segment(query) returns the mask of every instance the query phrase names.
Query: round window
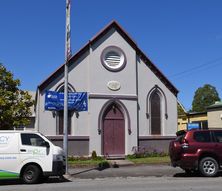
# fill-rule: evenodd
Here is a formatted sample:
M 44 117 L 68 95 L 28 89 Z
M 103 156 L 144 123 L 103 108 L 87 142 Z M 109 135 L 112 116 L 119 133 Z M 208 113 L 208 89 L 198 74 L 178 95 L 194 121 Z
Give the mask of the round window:
M 118 71 L 124 68 L 126 64 L 126 57 L 124 53 L 120 48 L 114 46 L 110 46 L 106 48 L 105 48 L 102 53 L 101 57 L 101 61 L 104 67 L 109 70 L 112 71 Z

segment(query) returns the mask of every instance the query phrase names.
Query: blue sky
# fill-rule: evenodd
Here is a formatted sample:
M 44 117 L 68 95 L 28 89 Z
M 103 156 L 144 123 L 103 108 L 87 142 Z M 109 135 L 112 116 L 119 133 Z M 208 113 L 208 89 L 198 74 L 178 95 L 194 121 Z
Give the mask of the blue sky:
M 221 97 L 222 95 L 222 77 L 221 73 L 222 69 L 222 0 L 114 0 L 110 1 L 102 0 L 71 0 L 71 39 L 72 53 L 75 53 L 112 20 L 116 20 L 133 39 L 141 49 L 176 87 L 180 91 L 178 98 L 186 108 L 190 110 L 195 90 L 207 83 L 215 86 Z M 62 64 L 64 63 L 65 35 L 65 0 L 0 0 L 0 62 L 18 78 L 21 80 L 21 89 L 30 90 L 35 91 L 38 85 L 44 80 Z

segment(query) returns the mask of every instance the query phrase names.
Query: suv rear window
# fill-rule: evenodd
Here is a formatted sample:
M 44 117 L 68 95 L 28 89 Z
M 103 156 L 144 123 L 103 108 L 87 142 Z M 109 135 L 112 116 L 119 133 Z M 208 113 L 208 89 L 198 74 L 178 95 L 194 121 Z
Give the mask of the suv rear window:
M 211 142 L 210 133 L 209 131 L 202 131 L 198 132 L 195 132 L 194 135 L 194 139 L 198 142 Z
M 222 131 L 215 131 L 214 134 L 215 140 L 216 142 L 220 142 L 221 144 L 222 140 Z

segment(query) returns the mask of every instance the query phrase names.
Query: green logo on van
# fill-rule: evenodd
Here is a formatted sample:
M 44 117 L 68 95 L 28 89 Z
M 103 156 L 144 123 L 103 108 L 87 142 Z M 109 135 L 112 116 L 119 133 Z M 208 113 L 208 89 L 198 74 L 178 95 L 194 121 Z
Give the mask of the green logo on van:
M 37 155 L 39 156 L 40 155 L 45 155 L 45 152 L 43 150 L 37 149 L 32 149 L 28 150 L 29 155 L 30 154 Z

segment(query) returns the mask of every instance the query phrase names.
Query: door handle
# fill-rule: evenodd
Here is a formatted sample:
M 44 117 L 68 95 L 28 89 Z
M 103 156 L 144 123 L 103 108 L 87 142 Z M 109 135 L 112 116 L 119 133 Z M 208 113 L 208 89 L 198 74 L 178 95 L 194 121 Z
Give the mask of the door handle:
M 26 152 L 26 149 L 20 149 L 21 152 Z

